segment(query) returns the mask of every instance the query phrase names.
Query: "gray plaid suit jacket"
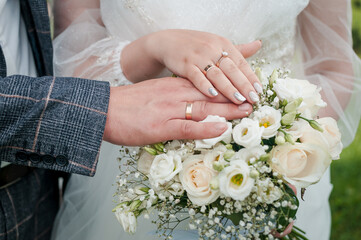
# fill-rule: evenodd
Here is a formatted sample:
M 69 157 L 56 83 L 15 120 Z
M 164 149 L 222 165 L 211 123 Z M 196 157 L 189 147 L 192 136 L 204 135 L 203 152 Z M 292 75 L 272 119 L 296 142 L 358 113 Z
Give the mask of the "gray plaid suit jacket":
M 54 170 L 91 176 L 95 174 L 97 162 L 105 124 L 109 97 L 109 83 L 75 78 L 52 77 L 52 46 L 46 0 L 20 0 L 22 16 L 26 25 L 29 41 L 32 48 L 38 74 L 37 78 L 25 76 L 6 76 L 6 62 L 0 46 L 0 160 L 37 168 L 19 181 L 7 187 L 0 189 L 0 240 L 19 239 L 49 239 L 53 220 L 58 206 L 58 195 L 56 175 Z

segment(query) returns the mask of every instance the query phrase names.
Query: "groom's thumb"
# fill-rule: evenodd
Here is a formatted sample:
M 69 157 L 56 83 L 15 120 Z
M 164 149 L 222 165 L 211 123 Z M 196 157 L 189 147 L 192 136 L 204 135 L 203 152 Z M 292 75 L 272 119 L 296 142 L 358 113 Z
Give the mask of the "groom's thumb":
M 252 42 L 244 44 L 236 45 L 236 48 L 240 51 L 244 58 L 247 58 L 252 56 L 253 55 L 261 48 L 262 44 L 261 40 L 257 40 Z

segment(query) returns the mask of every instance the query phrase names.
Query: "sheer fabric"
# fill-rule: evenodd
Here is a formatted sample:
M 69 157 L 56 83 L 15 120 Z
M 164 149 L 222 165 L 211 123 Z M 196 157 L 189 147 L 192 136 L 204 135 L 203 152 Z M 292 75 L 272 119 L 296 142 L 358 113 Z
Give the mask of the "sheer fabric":
M 353 139 L 360 118 L 361 110 L 357 105 L 361 99 L 360 61 L 352 49 L 350 23 L 351 16 L 350 1 L 324 0 L 262 0 L 258 1 L 246 0 L 241 1 L 235 0 L 226 1 L 216 0 L 183 1 L 169 0 L 101 0 L 99 9 L 87 9 L 54 41 L 55 60 L 55 70 L 58 75 L 72 75 L 109 81 L 114 85 L 129 84 L 120 68 L 120 54 L 123 47 L 128 43 L 149 33 L 164 29 L 188 29 L 211 32 L 225 37 L 236 43 L 243 43 L 261 39 L 263 47 L 253 58 L 264 58 L 271 63 L 263 67 L 269 72 L 276 67 L 288 67 L 293 71 L 293 77 L 307 79 L 322 87 L 324 98 L 329 105 L 322 115 L 330 115 L 337 118 L 343 135 L 343 143 L 346 147 Z M 105 142 L 101 150 L 100 160 L 95 178 L 91 179 L 80 176 L 72 176 L 53 233 L 53 239 L 126 239 L 157 238 L 153 235 L 155 227 L 147 221 L 140 220 L 137 235 L 129 236 L 121 229 L 111 211 L 113 205 L 111 201 L 113 191 L 110 186 L 115 182 L 118 148 Z M 306 230 L 310 239 L 329 239 L 330 219 L 328 200 L 332 187 L 328 172 L 319 183 L 308 188 L 305 197 L 306 201 L 301 203 L 296 224 Z M 197 235 L 190 231 L 180 231 L 177 239 L 197 239 Z

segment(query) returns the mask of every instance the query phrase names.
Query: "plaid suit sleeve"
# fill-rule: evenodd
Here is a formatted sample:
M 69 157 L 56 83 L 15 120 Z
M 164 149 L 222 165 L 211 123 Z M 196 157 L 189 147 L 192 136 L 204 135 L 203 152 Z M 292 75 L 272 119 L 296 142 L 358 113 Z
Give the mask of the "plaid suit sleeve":
M 0 160 L 12 163 L 92 176 L 95 174 L 97 162 L 105 125 L 109 98 L 109 84 L 104 82 L 75 78 L 47 77 L 32 78 L 18 75 L 0 78 Z

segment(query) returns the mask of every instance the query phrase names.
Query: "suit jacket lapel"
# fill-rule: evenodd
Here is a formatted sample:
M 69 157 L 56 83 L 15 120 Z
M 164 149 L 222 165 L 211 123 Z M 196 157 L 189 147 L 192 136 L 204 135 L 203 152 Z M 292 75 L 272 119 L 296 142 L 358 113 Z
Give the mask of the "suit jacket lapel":
M 49 75 L 53 75 L 53 67 L 52 60 L 53 52 L 51 40 L 49 19 L 47 5 L 46 0 L 20 0 L 21 12 L 27 31 L 30 44 L 32 49 L 37 70 L 39 76 Z

